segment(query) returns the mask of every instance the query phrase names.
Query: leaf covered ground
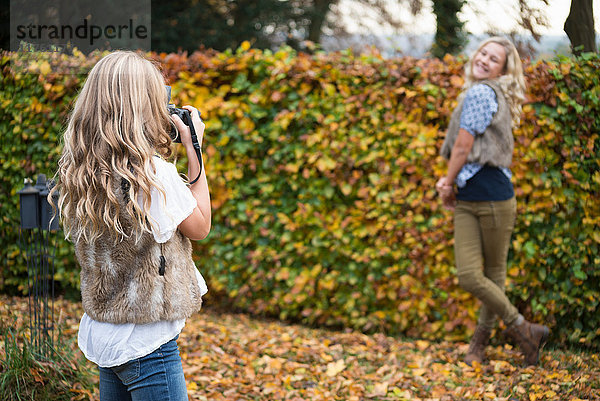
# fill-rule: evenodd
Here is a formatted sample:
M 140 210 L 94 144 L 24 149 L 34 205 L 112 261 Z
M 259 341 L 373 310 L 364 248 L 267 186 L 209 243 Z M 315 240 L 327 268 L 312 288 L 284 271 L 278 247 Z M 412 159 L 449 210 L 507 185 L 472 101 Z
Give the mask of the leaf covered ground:
M 461 361 L 469 344 L 458 342 L 437 342 L 389 337 L 383 334 L 368 335 L 353 331 L 333 331 L 306 327 L 205 308 L 189 320 L 178 341 L 191 400 L 474 400 L 600 400 L 600 357 L 597 352 L 552 348 L 544 350 L 539 367 L 524 368 L 518 352 L 498 339 L 488 350 L 489 362 L 481 366 L 469 367 Z M 0 296 L 0 316 L 3 322 L 23 327 L 27 325 L 28 299 Z M 81 304 L 57 299 L 55 305 L 64 337 L 75 339 L 81 312 Z M 91 398 L 97 398 L 97 388 Z M 0 360 L 4 360 L 1 347 Z

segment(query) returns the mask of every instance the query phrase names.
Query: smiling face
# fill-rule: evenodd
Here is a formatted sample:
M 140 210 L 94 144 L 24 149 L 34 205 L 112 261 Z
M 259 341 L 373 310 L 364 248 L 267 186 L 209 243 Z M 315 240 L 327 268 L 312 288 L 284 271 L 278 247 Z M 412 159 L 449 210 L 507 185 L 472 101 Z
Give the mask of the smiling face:
M 503 46 L 494 42 L 489 42 L 477 52 L 472 61 L 472 75 L 476 80 L 491 79 L 499 77 L 503 73 L 506 62 L 507 55 Z

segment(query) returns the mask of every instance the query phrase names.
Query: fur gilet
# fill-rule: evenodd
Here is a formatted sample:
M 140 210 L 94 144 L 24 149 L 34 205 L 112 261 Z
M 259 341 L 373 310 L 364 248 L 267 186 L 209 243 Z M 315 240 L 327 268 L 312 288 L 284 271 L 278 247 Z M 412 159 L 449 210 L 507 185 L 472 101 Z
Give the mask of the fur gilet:
M 511 164 L 514 145 L 514 140 L 512 132 L 512 123 L 510 110 L 503 93 L 499 86 L 493 81 L 485 80 L 480 82 L 489 86 L 495 91 L 498 104 L 498 110 L 493 117 L 488 127 L 482 135 L 476 135 L 474 141 L 472 148 L 467 158 L 467 163 L 476 163 L 498 167 L 509 167 Z M 459 102 L 451 117 L 444 142 L 440 153 L 444 158 L 449 159 L 460 128 L 460 118 L 463 106 L 464 96 Z
M 76 241 L 75 248 L 76 256 L 81 267 L 81 289 L 83 309 L 93 320 L 117 324 L 128 323 L 143 324 L 160 321 L 169 321 L 187 318 L 200 309 L 202 303 L 200 291 L 192 258 L 192 247 L 189 239 L 176 230 L 172 237 L 162 245 L 156 242 L 151 233 L 143 233 L 138 241 L 133 235 L 115 244 L 113 235 L 106 233 L 93 242 Z M 120 188 L 115 188 L 122 203 L 120 217 L 126 230 L 130 232 L 134 220 L 124 212 L 127 200 Z M 166 259 L 164 275 L 159 274 L 160 260 L 161 253 Z

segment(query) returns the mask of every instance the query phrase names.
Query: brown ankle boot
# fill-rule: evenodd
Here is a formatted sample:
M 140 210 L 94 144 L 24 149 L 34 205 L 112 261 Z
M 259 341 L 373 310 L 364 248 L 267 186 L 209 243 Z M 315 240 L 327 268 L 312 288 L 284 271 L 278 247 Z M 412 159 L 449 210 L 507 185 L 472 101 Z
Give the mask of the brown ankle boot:
M 526 365 L 537 365 L 540 352 L 547 340 L 549 333 L 549 328 L 546 326 L 529 322 L 525 320 L 520 325 L 512 324 L 509 328 L 505 330 L 505 334 L 512 339 L 523 353 Z
M 485 348 L 488 344 L 491 334 L 491 330 L 480 325 L 478 325 L 470 342 L 469 349 L 465 357 L 464 361 L 467 365 L 472 366 L 473 361 L 477 361 L 480 364 L 482 364 L 485 358 Z

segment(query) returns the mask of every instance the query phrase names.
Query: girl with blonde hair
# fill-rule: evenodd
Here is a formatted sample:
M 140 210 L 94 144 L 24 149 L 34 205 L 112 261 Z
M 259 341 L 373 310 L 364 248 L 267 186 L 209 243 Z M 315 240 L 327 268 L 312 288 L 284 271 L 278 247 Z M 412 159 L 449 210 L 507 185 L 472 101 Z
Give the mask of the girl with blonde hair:
M 187 400 L 186 385 L 176 340 L 188 317 L 200 309 L 206 286 L 192 259 L 191 240 L 204 239 L 210 231 L 211 217 L 209 190 L 204 170 L 194 148 L 189 127 L 176 116 L 171 118 L 167 110 L 168 95 L 160 72 L 150 61 L 133 52 L 119 51 L 105 56 L 91 70 L 74 106 L 64 137 L 64 146 L 57 174 L 60 195 L 58 203 L 66 236 L 74 242 L 77 259 L 81 267 L 81 292 L 84 311 L 78 334 L 79 347 L 87 358 L 99 366 L 100 400 Z M 186 185 L 173 164 L 165 161 L 171 154 L 171 131 L 174 123 L 188 155 L 188 177 L 199 177 L 192 185 Z M 186 105 L 201 146 L 204 126 L 196 109 Z
M 525 86 L 521 62 L 515 46 L 507 39 L 500 37 L 492 37 L 482 42 L 465 66 L 466 74 L 464 91 L 459 97 L 459 103 L 452 115 L 440 154 L 448 160 L 447 174 L 437 182 L 436 187 L 444 206 L 454 211 L 454 247 L 459 285 L 482 302 L 476 329 L 464 361 L 470 365 L 475 361 L 482 363 L 485 358 L 485 350 L 497 317 L 501 318 L 507 327 L 506 334 L 520 347 L 527 365 L 538 364 L 539 354 L 549 335 L 548 327 L 528 322 L 511 303 L 505 294 L 506 264 L 510 241 L 516 218 L 516 204 L 510 169 L 514 144 L 512 129 L 519 124 Z

